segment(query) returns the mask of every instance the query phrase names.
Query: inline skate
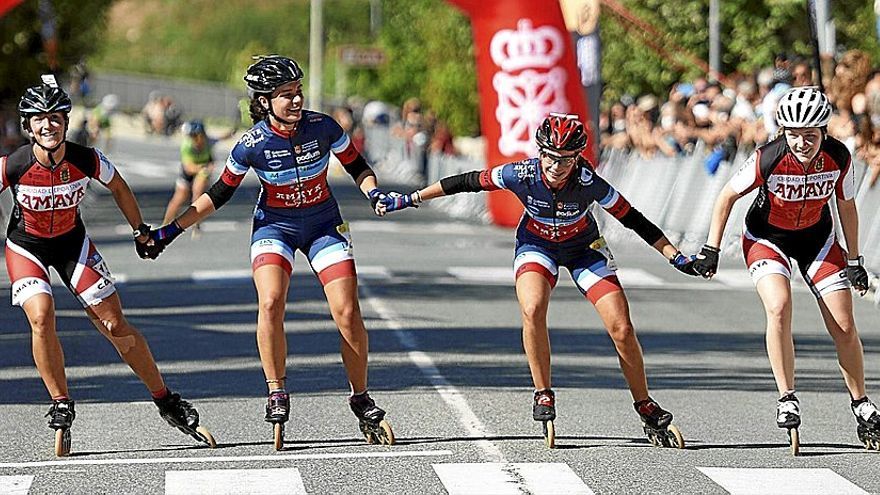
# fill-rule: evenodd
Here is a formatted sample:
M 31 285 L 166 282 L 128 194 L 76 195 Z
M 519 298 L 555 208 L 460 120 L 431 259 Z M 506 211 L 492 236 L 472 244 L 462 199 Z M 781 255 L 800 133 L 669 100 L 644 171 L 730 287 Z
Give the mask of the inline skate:
M 662 409 L 656 401 L 649 397 L 647 399 L 633 403 L 634 408 L 639 415 L 643 423 L 643 428 L 645 433 L 651 444 L 655 446 L 684 449 L 684 440 L 680 431 L 676 426 L 671 424 L 673 417 L 672 413 Z
M 54 447 L 55 455 L 59 457 L 64 457 L 70 455 L 71 443 L 71 434 L 70 429 L 75 418 L 74 400 L 66 399 L 53 400 L 49 410 L 45 416 L 50 418 L 48 424 L 49 427 L 55 430 L 55 442 Z
M 349 406 L 359 421 L 359 427 L 369 445 L 377 443 L 389 446 L 395 444 L 395 438 L 390 423 L 384 419 L 386 412 L 375 405 L 375 403 L 366 391 L 361 394 L 353 395 L 349 398 Z
M 858 424 L 857 429 L 858 438 L 864 444 L 866 449 L 871 450 L 880 450 L 880 410 L 866 397 L 859 400 L 852 400 L 851 407 Z
M 153 400 L 159 410 L 160 415 L 170 425 L 175 428 L 212 448 L 216 448 L 216 443 L 210 432 L 203 426 L 199 426 L 199 415 L 195 408 L 188 402 L 182 399 L 178 393 L 174 393 L 169 390 L 166 396 L 162 398 Z
M 556 417 L 555 404 L 555 395 L 551 388 L 534 392 L 533 416 L 533 420 L 542 422 L 542 428 L 546 446 L 551 449 L 555 448 L 555 428 L 554 421 Z
M 266 407 L 265 421 L 269 423 L 273 424 L 274 438 L 274 447 L 276 451 L 283 450 L 285 425 L 289 418 L 290 405 L 289 404 L 289 394 L 283 390 L 275 390 L 270 393 Z
M 793 391 L 782 396 L 777 402 L 777 410 L 776 421 L 778 427 L 787 429 L 790 445 L 792 455 L 797 456 L 799 453 L 799 427 L 801 423 L 799 402 Z

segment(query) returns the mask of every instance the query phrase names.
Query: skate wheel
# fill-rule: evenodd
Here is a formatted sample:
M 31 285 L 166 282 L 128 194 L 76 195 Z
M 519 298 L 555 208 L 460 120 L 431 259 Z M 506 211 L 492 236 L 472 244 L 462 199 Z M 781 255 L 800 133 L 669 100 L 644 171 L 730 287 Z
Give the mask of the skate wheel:
M 544 431 L 545 443 L 548 449 L 555 449 L 555 426 L 553 420 L 549 420 L 544 422 Z
M 794 428 L 789 430 L 788 429 L 790 441 L 790 446 L 791 452 L 793 456 L 799 456 L 799 433 L 798 429 Z
M 378 435 L 380 443 L 389 446 L 394 445 L 395 441 L 395 437 L 391 426 L 388 421 L 383 419 L 379 424 L 380 434 Z
M 678 427 L 674 425 L 670 424 L 667 429 L 669 445 L 667 446 L 682 449 L 683 449 L 685 444 L 683 437 Z
M 209 430 L 202 426 L 198 426 L 195 431 L 198 433 L 199 437 L 196 438 L 207 445 L 208 447 L 212 449 L 216 448 L 216 442 Z
M 65 457 L 70 454 L 71 442 L 71 434 L 69 429 L 57 429 L 55 432 L 55 446 L 54 448 L 56 457 Z
M 274 434 L 274 447 L 275 451 L 280 451 L 283 449 L 284 441 L 284 423 L 275 423 L 273 428 Z

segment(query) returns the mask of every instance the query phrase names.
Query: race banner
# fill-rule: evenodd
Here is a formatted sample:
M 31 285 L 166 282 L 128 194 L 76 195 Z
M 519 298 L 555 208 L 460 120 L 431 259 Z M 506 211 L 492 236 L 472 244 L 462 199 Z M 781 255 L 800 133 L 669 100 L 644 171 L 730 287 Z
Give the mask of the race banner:
M 542 2 L 515 0 L 448 0 L 470 16 L 474 34 L 482 131 L 486 141 L 487 167 L 535 156 L 534 134 L 537 127 L 550 112 L 577 113 L 585 123 L 590 120 L 571 39 L 558 2 Z M 517 198 L 506 191 L 489 192 L 488 207 L 493 223 L 506 226 L 516 225 L 523 210 Z M 591 135 L 589 157 L 594 157 Z

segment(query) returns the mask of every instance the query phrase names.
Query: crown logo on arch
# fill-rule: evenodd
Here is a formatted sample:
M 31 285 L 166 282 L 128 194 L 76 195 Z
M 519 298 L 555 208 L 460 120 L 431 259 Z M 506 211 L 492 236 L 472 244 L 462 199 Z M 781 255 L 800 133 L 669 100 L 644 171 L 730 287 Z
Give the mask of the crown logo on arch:
M 564 53 L 564 38 L 560 31 L 551 26 L 533 27 L 531 20 L 527 19 L 520 19 L 517 23 L 517 30 L 499 30 L 492 39 L 490 46 L 490 54 L 493 62 L 506 72 L 512 72 L 527 68 L 549 68 L 555 66 Z

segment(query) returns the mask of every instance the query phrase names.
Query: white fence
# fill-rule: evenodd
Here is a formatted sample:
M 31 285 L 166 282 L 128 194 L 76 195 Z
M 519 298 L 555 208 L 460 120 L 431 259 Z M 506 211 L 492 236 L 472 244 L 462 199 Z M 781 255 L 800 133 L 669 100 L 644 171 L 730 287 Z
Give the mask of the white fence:
M 657 225 L 686 253 L 697 252 L 706 240 L 715 199 L 729 178 L 749 155 L 752 150 L 739 150 L 733 162 L 723 162 L 714 175 L 709 175 L 703 166 L 708 152 L 699 144 L 692 155 L 681 157 L 657 157 L 645 159 L 635 152 L 616 150 L 605 152 L 600 160 L 598 172 L 625 196 L 632 204 Z M 425 161 L 418 149 L 407 153 L 402 139 L 393 138 L 387 131 L 375 130 L 368 134 L 367 146 L 370 157 L 376 165 L 382 181 L 404 183 L 415 186 L 436 181 L 445 176 L 484 168 L 484 164 L 459 157 L 431 155 Z M 866 169 L 865 163 L 854 162 L 858 189 L 857 201 L 860 218 L 860 243 L 868 268 L 875 272 L 880 271 L 880 214 L 880 186 L 871 189 L 864 180 Z M 484 195 L 463 194 L 458 197 L 432 201 L 429 205 L 442 209 L 454 217 L 467 218 L 488 222 Z M 743 219 L 756 192 L 737 201 L 728 223 L 722 245 L 724 255 L 732 258 L 741 256 L 740 242 Z M 635 234 L 623 227 L 597 207 L 596 217 L 604 236 L 613 242 L 642 242 Z

